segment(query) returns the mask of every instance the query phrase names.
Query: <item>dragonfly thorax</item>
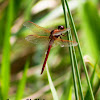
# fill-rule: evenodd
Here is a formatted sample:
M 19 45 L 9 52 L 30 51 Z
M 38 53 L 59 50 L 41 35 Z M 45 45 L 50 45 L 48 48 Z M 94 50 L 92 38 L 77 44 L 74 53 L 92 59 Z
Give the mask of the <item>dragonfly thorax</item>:
M 56 30 L 52 30 L 50 33 L 49 39 L 50 38 L 51 39 L 55 39 L 59 37 L 61 35 L 57 35 L 54 33 L 58 32 L 58 29 L 54 29 Z M 55 34 L 55 35 L 54 36 L 54 34 Z
M 53 35 L 54 31 L 53 29 L 50 33 L 49 39 L 53 39 Z

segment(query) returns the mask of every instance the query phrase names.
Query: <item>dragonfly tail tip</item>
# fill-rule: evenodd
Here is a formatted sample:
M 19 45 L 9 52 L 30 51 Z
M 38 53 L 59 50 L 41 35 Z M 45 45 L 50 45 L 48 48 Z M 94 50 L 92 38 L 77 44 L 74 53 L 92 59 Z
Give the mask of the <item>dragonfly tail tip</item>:
M 43 71 L 43 69 L 40 74 L 42 75 Z

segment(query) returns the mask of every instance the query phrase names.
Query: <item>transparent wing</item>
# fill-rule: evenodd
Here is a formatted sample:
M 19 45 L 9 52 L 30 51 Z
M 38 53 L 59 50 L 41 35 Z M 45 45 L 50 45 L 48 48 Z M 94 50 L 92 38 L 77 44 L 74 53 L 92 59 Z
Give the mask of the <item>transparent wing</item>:
M 33 33 L 41 36 L 42 35 L 46 35 L 46 36 L 50 35 L 50 31 L 42 27 L 41 27 L 38 25 L 30 21 L 28 21 L 23 24 L 23 25 L 30 29 Z
M 30 42 L 34 44 L 40 44 L 44 45 L 49 43 L 49 37 L 45 36 L 32 35 L 28 35 L 25 39 Z
M 60 39 L 56 39 L 53 45 L 55 46 L 56 45 L 61 45 L 59 46 L 63 47 L 76 46 L 78 45 L 78 43 L 73 41 L 66 40 Z
M 60 35 L 63 33 L 64 33 L 70 30 L 70 28 L 65 28 L 67 29 L 59 30 L 53 34 L 53 36 Z

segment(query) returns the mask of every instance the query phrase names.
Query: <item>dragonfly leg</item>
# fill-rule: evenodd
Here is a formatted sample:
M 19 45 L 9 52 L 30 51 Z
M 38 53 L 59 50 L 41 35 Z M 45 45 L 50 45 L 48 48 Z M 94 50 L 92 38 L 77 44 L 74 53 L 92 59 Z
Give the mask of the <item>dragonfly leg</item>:
M 68 32 L 65 34 L 61 34 L 62 36 L 66 36 L 70 33 Z
M 60 35 L 65 36 L 66 36 L 68 35 L 62 34 Z
M 60 38 L 61 39 L 62 39 L 61 35 Z

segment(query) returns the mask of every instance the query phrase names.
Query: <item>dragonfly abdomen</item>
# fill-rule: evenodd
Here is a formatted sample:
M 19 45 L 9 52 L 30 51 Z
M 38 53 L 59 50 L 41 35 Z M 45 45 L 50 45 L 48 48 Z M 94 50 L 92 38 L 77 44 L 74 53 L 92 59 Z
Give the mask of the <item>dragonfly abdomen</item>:
M 48 57 L 49 54 L 53 43 L 53 42 L 52 38 L 49 43 L 48 49 L 47 52 L 43 65 L 41 73 L 42 74 L 44 70 Z

